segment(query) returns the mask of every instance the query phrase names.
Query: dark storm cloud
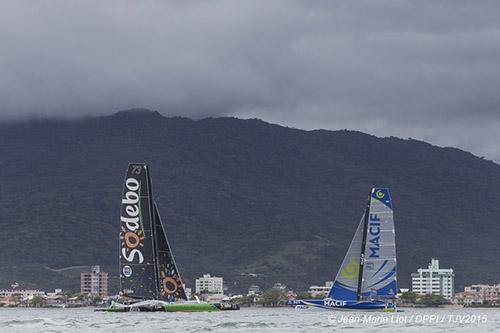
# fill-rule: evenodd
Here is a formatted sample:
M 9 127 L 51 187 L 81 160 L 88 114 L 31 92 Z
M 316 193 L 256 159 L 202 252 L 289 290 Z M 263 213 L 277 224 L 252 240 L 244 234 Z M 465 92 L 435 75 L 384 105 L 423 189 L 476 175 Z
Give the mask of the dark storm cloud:
M 500 3 L 495 1 L 221 1 L 2 1 L 0 13 L 0 117 L 4 119 L 33 116 L 75 116 L 106 113 L 137 106 L 154 108 L 168 115 L 183 115 L 196 118 L 217 115 L 230 115 L 259 118 L 301 128 L 357 129 L 382 136 L 393 135 L 423 139 L 437 144 L 457 146 L 500 161 L 500 150 L 495 146 L 500 137 L 500 23 Z

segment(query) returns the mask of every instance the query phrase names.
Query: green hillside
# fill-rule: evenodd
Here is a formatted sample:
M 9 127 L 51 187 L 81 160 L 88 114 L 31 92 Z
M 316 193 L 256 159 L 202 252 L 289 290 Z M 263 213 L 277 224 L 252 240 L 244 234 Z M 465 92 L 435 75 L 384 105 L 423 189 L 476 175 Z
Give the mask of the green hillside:
M 457 149 L 436 147 L 420 141 L 376 137 L 353 131 L 306 131 L 282 127 L 255 120 L 219 118 L 194 121 L 184 118 L 166 118 L 157 113 L 144 110 L 133 110 L 104 117 L 70 121 L 51 120 L 0 124 L 0 196 L 1 256 L 0 287 L 9 286 L 13 279 L 25 284 L 50 289 L 61 286 L 78 289 L 78 279 L 46 268 L 99 264 L 113 275 L 112 284 L 116 287 L 120 195 L 125 171 L 129 162 L 142 161 L 150 163 L 155 195 L 177 262 L 188 285 L 192 286 L 194 278 L 205 272 L 224 276 L 232 291 L 246 290 L 251 283 L 265 287 L 279 281 L 300 290 L 333 278 L 362 214 L 369 189 L 373 186 L 388 186 L 391 190 L 395 210 L 400 286 L 408 286 L 410 273 L 420 267 L 426 267 L 431 257 L 440 258 L 442 266 L 455 268 L 457 285 L 500 281 L 500 258 L 496 244 L 500 234 L 500 166 Z

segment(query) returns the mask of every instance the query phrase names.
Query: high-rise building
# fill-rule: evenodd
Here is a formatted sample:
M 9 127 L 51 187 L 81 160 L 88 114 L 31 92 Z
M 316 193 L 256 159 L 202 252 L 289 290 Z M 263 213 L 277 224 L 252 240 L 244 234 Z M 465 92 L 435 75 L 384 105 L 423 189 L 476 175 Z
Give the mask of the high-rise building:
M 82 294 L 87 295 L 99 296 L 103 298 L 108 296 L 108 273 L 100 271 L 100 266 L 92 266 L 90 272 L 81 272 L 80 277 L 81 278 L 80 291 Z
M 223 277 L 214 277 L 209 274 L 204 274 L 203 277 L 199 278 L 195 280 L 195 292 L 198 294 L 206 293 L 211 294 L 218 294 L 222 295 L 224 293 L 223 284 Z
M 418 294 L 424 295 L 425 294 L 437 294 L 442 296 L 448 300 L 452 300 L 454 293 L 454 276 L 453 269 L 443 269 L 439 268 L 439 260 L 433 258 L 427 269 L 419 268 L 416 273 L 412 273 L 412 291 Z

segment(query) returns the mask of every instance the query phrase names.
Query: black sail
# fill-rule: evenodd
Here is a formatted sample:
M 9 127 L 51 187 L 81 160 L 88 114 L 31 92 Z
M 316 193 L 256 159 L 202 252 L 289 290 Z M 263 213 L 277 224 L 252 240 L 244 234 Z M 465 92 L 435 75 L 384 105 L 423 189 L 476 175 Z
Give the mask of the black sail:
M 158 299 L 158 281 L 155 261 L 154 220 L 152 211 L 153 207 L 153 202 L 150 177 L 147 165 L 142 163 L 133 163 L 128 166 L 122 198 L 120 222 L 120 283 L 122 294 L 128 297 L 143 299 Z
M 171 250 L 163 227 L 158 209 L 155 202 L 154 207 L 154 217 L 156 241 L 158 273 L 158 281 L 159 299 L 171 302 L 182 299 L 187 301 L 185 290 Z

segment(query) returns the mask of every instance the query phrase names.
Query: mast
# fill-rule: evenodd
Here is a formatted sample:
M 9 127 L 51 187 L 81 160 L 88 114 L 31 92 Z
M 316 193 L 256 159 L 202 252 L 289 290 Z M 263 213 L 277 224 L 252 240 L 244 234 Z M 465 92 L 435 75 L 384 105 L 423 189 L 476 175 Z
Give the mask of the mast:
M 367 236 L 368 228 L 368 224 L 370 208 L 371 198 L 371 192 L 370 192 L 367 205 L 364 216 L 363 227 L 363 233 L 361 250 L 359 266 L 358 282 L 357 293 L 357 301 L 361 300 L 362 289 L 363 271 L 365 259 L 366 245 Z
M 158 274 L 159 270 L 158 263 L 158 248 L 156 236 L 156 219 L 154 211 L 154 201 L 152 188 L 152 184 L 151 175 L 148 169 L 148 184 L 150 200 L 149 201 L 149 210 L 151 218 L 151 227 L 153 247 L 153 257 L 154 269 L 155 275 L 154 273 L 155 286 L 158 286 Z M 159 294 L 158 287 L 156 287 L 155 291 L 156 297 L 154 298 L 158 299 Z M 145 165 L 145 169 L 149 167 L 148 165 Z

